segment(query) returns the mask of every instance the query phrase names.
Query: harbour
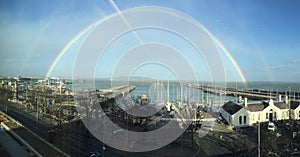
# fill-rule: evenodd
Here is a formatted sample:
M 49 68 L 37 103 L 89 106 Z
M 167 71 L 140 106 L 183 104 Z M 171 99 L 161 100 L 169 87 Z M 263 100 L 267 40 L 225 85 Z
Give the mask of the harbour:
M 249 98 L 250 99 L 256 100 L 275 99 L 279 96 L 277 95 L 288 95 L 291 99 L 295 100 L 299 100 L 300 98 L 300 92 L 296 91 L 291 91 L 289 88 L 289 91 L 277 91 L 261 89 L 247 89 L 243 90 L 235 88 L 223 88 L 206 86 L 196 85 L 192 85 L 189 87 L 194 88 L 196 88 L 202 90 L 202 91 L 218 95 L 224 95 L 238 97 L 240 96 Z
M 220 114 L 223 109 L 223 105 L 230 101 L 238 103 L 242 97 L 243 102 L 239 104 L 242 108 L 246 107 L 244 98 L 249 98 L 249 107 L 253 103 L 268 101 L 272 99 L 278 102 L 278 95 L 286 96 L 290 95 L 289 100 L 297 103 L 299 91 L 276 91 L 266 92 L 263 90 L 255 90 L 228 88 L 221 88 L 214 85 L 203 85 L 204 83 L 195 84 L 191 83 L 182 83 L 167 81 L 124 81 L 112 82 L 109 80 L 100 80 L 96 81 L 96 89 L 85 89 L 85 101 L 88 102 L 97 98 L 102 109 L 101 110 L 93 105 L 79 108 L 75 101 L 76 97 L 74 92 L 71 87 L 76 84 L 67 84 L 63 90 L 61 89 L 63 80 L 56 82 L 56 87 L 51 87 L 51 93 L 47 89 L 49 84 L 43 84 L 48 81 L 33 81 L 38 83 L 27 85 L 21 80 L 12 79 L 4 80 L 1 87 L 11 89 L 13 94 L 9 102 L 14 102 L 14 105 L 1 106 L 1 110 L 5 113 L 11 114 L 11 119 L 16 119 L 34 133 L 41 137 L 55 148 L 57 148 L 67 155 L 74 156 L 76 153 L 83 157 L 92 151 L 98 150 L 101 154 L 125 156 L 131 154 L 122 151 L 116 150 L 108 146 L 94 138 L 90 138 L 90 133 L 86 133 L 85 124 L 81 122 L 81 119 L 91 118 L 91 120 L 100 115 L 107 115 L 110 120 L 122 128 L 116 131 L 116 135 L 126 130 L 139 131 L 152 131 L 157 129 L 172 121 L 180 123 L 186 122 L 190 123 L 185 132 L 173 143 L 161 150 L 149 152 L 149 155 L 153 154 L 158 155 L 162 152 L 169 151 L 179 147 L 185 148 L 180 153 L 187 153 L 186 150 L 190 150 L 190 156 L 205 152 L 206 156 L 222 156 L 226 155 L 230 156 L 238 152 L 243 153 L 247 150 L 242 147 L 238 147 L 232 143 L 227 143 L 224 139 L 237 142 L 242 146 L 241 142 L 246 141 L 249 150 L 256 150 L 256 141 L 241 134 L 237 130 L 243 130 L 251 135 L 254 130 L 253 126 L 243 127 L 234 127 L 234 125 L 227 124 L 226 117 L 220 120 Z M 158 112 L 151 116 L 141 117 L 125 112 L 116 101 L 116 99 L 129 96 L 138 107 L 155 106 L 155 103 L 161 103 L 162 107 Z M 191 111 L 195 112 L 194 116 L 190 118 L 178 118 L 174 114 L 183 108 L 185 104 L 189 104 Z M 17 86 L 31 86 L 24 91 Z M 94 146 L 91 147 L 83 141 L 87 141 Z M 287 121 L 285 120 L 278 124 L 278 128 L 281 125 Z M 206 132 L 205 138 L 198 137 Z M 85 113 L 78 112 L 78 109 L 82 109 Z M 63 147 L 62 143 L 71 143 Z M 28 114 L 28 118 L 21 117 Z M 238 138 L 245 139 L 238 142 Z M 211 147 L 204 147 L 204 145 L 211 145 Z M 39 150 L 37 145 L 34 150 Z M 267 125 L 262 122 L 262 126 Z M 36 122 L 36 126 L 31 124 Z

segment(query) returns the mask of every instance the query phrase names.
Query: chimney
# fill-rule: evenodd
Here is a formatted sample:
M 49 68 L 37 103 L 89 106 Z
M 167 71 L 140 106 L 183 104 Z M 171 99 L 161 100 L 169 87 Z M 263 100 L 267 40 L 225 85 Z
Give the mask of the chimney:
M 238 102 L 241 103 L 242 101 L 242 96 L 239 96 L 239 98 Z
M 270 99 L 269 101 L 269 105 L 272 105 L 270 104 L 274 105 L 274 103 L 273 99 Z
M 281 102 L 282 100 L 281 95 L 278 95 L 278 101 Z
M 288 104 L 288 96 L 286 94 L 285 99 L 285 103 Z
M 246 108 L 247 106 L 247 102 L 248 104 L 246 96 L 244 99 L 244 104 Z

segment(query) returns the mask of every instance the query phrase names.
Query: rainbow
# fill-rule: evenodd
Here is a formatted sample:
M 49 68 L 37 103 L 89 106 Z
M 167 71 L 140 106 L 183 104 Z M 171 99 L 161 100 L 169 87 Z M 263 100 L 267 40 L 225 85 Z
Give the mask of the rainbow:
M 59 61 L 60 59 L 67 51 L 76 41 L 82 37 L 82 35 L 86 34 L 87 33 L 91 30 L 92 27 L 90 25 L 89 27 L 83 30 L 67 43 L 63 48 L 58 54 L 50 66 L 50 67 L 47 72 L 45 77 L 48 78 L 46 77 L 50 77 L 51 72 L 53 71 L 56 65 Z
M 237 71 L 240 77 L 240 78 L 245 85 L 247 86 L 247 81 L 245 76 L 242 71 L 237 62 L 231 54 L 219 40 L 211 34 L 209 33 L 211 36 L 213 40 L 217 45 L 225 54 L 232 64 Z
M 87 33 L 88 33 L 93 30 L 93 28 L 104 21 L 108 19 L 112 16 L 114 16 L 114 13 L 113 15 L 107 16 L 100 20 L 90 25 L 84 29 L 79 33 L 65 45 L 65 46 L 59 53 L 54 60 L 50 66 L 50 67 L 47 72 L 45 77 L 50 77 L 50 76 L 56 65 L 62 57 L 72 45 L 84 35 Z M 230 61 L 238 73 L 239 76 L 242 81 L 245 85 L 247 88 L 247 81 L 245 76 L 242 71 L 237 62 L 234 58 L 221 42 L 206 29 L 206 28 L 201 25 L 204 30 L 205 30 L 216 45 L 219 48 L 224 52 L 226 56 Z M 118 13 L 120 13 L 119 10 Z
M 85 28 L 80 32 L 72 39 L 68 42 L 58 54 L 55 58 L 51 65 L 50 66 L 45 76 L 46 78 L 50 76 L 56 65 L 59 61 L 61 58 L 74 43 L 78 40 L 84 35 L 88 33 L 93 30 L 94 27 L 104 21 L 110 17 L 111 16 L 108 16 L 90 25 Z

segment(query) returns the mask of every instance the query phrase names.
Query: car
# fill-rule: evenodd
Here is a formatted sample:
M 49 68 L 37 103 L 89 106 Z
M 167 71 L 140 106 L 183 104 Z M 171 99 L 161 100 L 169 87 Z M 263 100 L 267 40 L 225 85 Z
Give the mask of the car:
M 290 123 L 286 123 L 285 127 L 288 131 L 289 130 L 293 127 L 292 126 Z
M 201 127 L 202 130 L 213 131 L 213 126 L 208 124 L 203 124 Z
M 275 127 L 276 128 L 274 123 L 273 122 L 269 122 L 268 125 L 268 130 L 271 131 L 275 131 Z
M 120 133 L 118 132 L 123 132 L 125 130 L 122 129 L 117 130 L 113 131 L 113 134 Z
M 220 115 L 217 119 L 217 122 L 220 123 L 224 120 L 223 119 Z
M 91 152 L 89 153 L 89 157 L 101 157 L 101 153 L 97 151 L 98 152 Z

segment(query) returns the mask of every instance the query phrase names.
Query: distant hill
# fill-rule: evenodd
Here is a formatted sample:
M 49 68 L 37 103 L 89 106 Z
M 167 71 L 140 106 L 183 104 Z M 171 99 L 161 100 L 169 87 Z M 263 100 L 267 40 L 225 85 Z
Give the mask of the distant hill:
M 137 76 L 132 76 L 134 77 L 130 77 L 129 80 L 132 81 L 148 81 L 146 82 L 150 81 L 154 81 L 155 79 L 147 77 Z M 128 79 L 128 77 L 122 76 L 118 77 L 113 78 L 114 81 L 127 81 Z

